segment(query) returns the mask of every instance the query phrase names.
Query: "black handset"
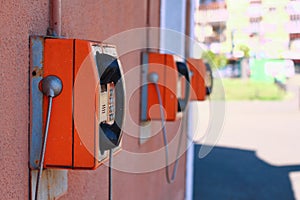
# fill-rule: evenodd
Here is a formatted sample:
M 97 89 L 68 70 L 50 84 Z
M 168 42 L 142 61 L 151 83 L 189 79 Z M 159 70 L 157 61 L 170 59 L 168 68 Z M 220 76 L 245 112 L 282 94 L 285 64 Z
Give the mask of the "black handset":
M 124 87 L 124 83 L 122 75 L 122 71 L 117 59 L 110 55 L 104 53 L 96 52 L 95 56 L 98 72 L 100 79 L 100 84 L 101 88 L 100 95 L 101 95 L 100 100 L 100 127 L 99 131 L 100 149 L 101 153 L 107 150 L 110 150 L 118 146 L 120 142 L 122 133 L 121 129 L 124 119 L 125 91 Z
M 206 69 L 205 86 L 206 84 L 206 95 L 210 95 L 212 93 L 213 85 L 213 75 L 211 67 L 209 64 L 210 63 L 205 63 Z
M 186 63 L 182 62 L 176 62 L 177 69 L 178 71 L 180 76 L 184 76 L 186 80 L 185 89 L 185 94 L 184 99 L 178 99 L 178 110 L 179 112 L 184 111 L 188 103 L 190 96 L 190 73 Z

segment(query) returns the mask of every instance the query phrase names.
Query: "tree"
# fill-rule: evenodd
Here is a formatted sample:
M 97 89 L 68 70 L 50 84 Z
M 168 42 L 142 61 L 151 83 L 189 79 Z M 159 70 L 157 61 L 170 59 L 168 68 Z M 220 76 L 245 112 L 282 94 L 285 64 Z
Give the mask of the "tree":
M 223 54 L 216 54 L 210 50 L 203 52 L 202 57 L 202 58 L 212 66 L 216 68 L 221 68 L 225 66 L 226 66 L 226 65 L 228 61 L 225 55 Z

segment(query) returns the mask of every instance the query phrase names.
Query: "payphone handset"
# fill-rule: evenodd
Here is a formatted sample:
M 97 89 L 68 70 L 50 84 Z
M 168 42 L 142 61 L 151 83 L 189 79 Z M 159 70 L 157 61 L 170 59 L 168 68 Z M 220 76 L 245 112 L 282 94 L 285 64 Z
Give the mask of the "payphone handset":
M 182 77 L 186 78 L 185 79 L 184 97 L 185 98 L 178 98 L 178 111 L 180 112 L 185 110 L 187 106 L 188 102 L 190 98 L 190 72 L 188 67 L 186 63 L 181 61 L 182 62 L 178 61 L 176 63 L 177 69 L 179 73 L 179 80 L 180 80 L 178 85 L 179 85 L 180 88 L 182 85 L 181 81 L 182 81 Z M 178 89 L 178 92 L 182 94 L 182 89 Z
M 124 119 L 124 111 L 125 96 L 124 83 L 122 75 L 122 69 L 120 68 L 120 64 L 116 58 L 110 55 L 106 54 L 100 54 L 98 51 L 96 54 L 96 62 L 98 67 L 98 71 L 100 78 L 101 91 L 100 92 L 100 105 L 99 109 L 100 121 L 100 150 L 103 154 L 104 151 L 112 149 L 116 147 L 120 144 L 122 131 L 121 129 Z
M 108 150 L 118 150 L 122 136 L 122 127 L 124 119 L 125 89 L 121 65 L 118 59 L 115 46 L 92 41 L 73 39 L 67 39 L 39 36 L 30 36 L 30 43 L 30 117 L 31 121 L 30 126 L 30 158 L 29 167 L 32 169 L 41 169 L 40 165 L 46 168 L 87 169 L 95 169 L 103 163 L 108 157 Z M 53 99 L 53 103 L 49 109 L 49 95 L 43 95 L 41 89 L 41 85 L 47 85 L 48 77 L 56 77 L 62 82 L 62 91 Z M 45 130 L 48 126 L 48 139 L 43 142 Z M 51 109 L 51 120 L 47 121 L 47 113 Z M 46 147 L 44 153 L 41 151 L 43 144 Z M 44 157 L 44 163 L 40 162 L 42 154 Z
M 209 95 L 207 96 L 211 95 L 211 94 L 213 90 L 213 74 L 212 69 L 209 63 L 207 62 L 205 62 L 205 66 L 206 72 L 205 79 L 206 91 L 206 95 Z
M 141 121 L 157 120 L 161 120 L 160 108 L 153 105 L 159 104 L 158 100 L 154 94 L 156 94 L 154 83 L 148 82 L 147 76 L 153 72 L 157 74 L 159 78 L 157 83 L 161 94 L 162 100 L 162 105 L 165 110 L 166 114 L 165 119 L 167 121 L 174 121 L 177 119 L 182 117 L 182 113 L 187 106 L 189 100 L 190 94 L 190 84 L 189 71 L 188 67 L 185 63 L 180 61 L 176 56 L 169 54 L 163 54 L 152 52 L 146 52 L 142 54 L 142 83 L 141 106 Z M 185 85 L 186 86 L 182 87 L 182 81 L 184 80 Z

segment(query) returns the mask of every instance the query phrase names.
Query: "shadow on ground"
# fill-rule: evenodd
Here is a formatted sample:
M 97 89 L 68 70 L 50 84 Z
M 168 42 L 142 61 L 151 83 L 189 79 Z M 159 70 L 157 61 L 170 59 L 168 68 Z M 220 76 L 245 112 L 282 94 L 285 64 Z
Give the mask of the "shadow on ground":
M 250 151 L 230 148 L 216 147 L 203 159 L 198 159 L 198 152 L 202 145 L 195 145 L 194 170 L 194 200 L 255 200 L 290 200 L 295 199 L 289 177 L 289 172 L 294 171 L 300 171 L 300 165 L 294 166 L 288 166 L 278 167 L 270 165 L 257 158 L 254 151 Z

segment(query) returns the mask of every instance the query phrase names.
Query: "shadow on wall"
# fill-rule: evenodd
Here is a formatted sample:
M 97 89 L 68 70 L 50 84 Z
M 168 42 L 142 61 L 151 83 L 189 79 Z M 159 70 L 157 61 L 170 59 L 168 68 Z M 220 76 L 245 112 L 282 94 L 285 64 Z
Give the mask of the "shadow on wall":
M 198 153 L 201 145 L 195 145 L 194 168 L 194 192 L 193 196 L 195 200 L 201 199 L 206 200 L 215 200 L 219 199 L 230 200 L 232 199 L 237 200 L 251 200 L 255 199 L 286 200 L 295 199 L 293 194 L 292 187 L 289 177 L 289 172 L 294 171 L 300 171 L 300 165 L 294 166 L 288 166 L 278 167 L 270 165 L 257 158 L 254 151 L 250 151 L 230 148 L 214 147 L 214 148 L 209 155 L 202 159 L 198 159 Z

